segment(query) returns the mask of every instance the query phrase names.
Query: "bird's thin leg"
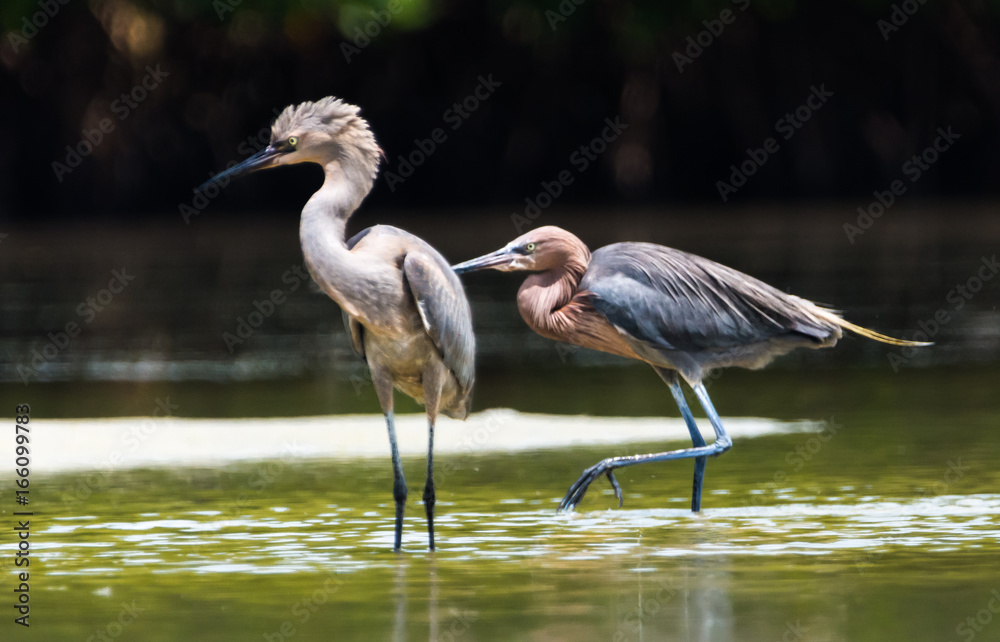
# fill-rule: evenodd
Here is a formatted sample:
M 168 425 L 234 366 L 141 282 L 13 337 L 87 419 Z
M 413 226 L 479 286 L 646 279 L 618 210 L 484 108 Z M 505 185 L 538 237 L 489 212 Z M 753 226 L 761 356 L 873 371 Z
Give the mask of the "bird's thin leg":
M 655 370 L 669 387 L 687 426 L 694 446 L 699 447 L 706 446 L 706 443 L 698 428 L 697 424 L 688 405 L 676 371 L 659 368 L 654 366 Z M 693 481 L 691 511 L 696 512 L 700 511 L 704 475 L 707 457 L 696 457 Z
M 614 469 L 645 463 L 690 458 L 717 456 L 729 450 L 733 444 L 727 435 L 703 385 L 699 382 L 693 388 L 711 422 L 717 439 L 710 445 L 657 453 L 609 458 L 585 470 L 581 477 L 573 484 L 559 506 L 558 510 L 571 509 L 577 505 L 585 494 L 590 484 L 601 476 L 608 476 L 616 490 L 621 505 L 620 489 L 611 474 Z
M 435 547 L 434 540 L 434 511 L 436 499 L 435 487 L 433 477 L 433 451 L 434 429 L 434 421 L 429 418 L 428 423 L 428 435 L 427 477 L 423 494 L 423 498 L 427 520 L 429 540 L 429 549 L 433 551 Z
M 374 386 L 385 416 L 391 451 L 394 479 L 393 493 L 395 502 L 395 527 L 394 550 L 399 551 L 401 547 L 403 520 L 408 491 L 403 473 L 394 424 L 393 399 L 393 392 L 391 379 L 372 369 L 372 377 Z
M 428 439 L 427 474 L 423 497 L 429 537 L 429 548 L 432 552 L 435 548 L 434 537 L 434 512 L 436 500 L 435 486 L 433 478 L 433 456 L 434 432 L 442 385 L 443 374 L 439 368 L 429 368 L 423 373 L 422 382 L 425 404 L 428 420 Z
M 396 434 L 394 424 L 394 414 L 391 410 L 385 415 L 390 443 L 394 478 L 393 494 L 395 503 L 395 527 L 394 550 L 400 551 L 405 507 L 408 491 L 403 472 L 397 444 Z
M 711 423 L 716 436 L 716 439 L 713 445 L 722 448 L 717 454 L 721 454 L 727 451 L 732 447 L 732 443 L 731 439 L 726 432 L 719 416 L 714 408 L 707 391 L 703 383 L 699 381 L 692 387 Z

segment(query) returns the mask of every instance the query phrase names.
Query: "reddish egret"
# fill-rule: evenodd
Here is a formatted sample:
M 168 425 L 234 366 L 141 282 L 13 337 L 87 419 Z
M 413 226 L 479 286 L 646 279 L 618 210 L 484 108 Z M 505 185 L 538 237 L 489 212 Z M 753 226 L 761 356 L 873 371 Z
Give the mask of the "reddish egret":
M 732 444 L 702 382 L 706 373 L 715 368 L 735 366 L 757 369 L 797 347 L 823 348 L 835 345 L 843 329 L 891 345 L 929 345 L 891 338 L 853 324 L 807 300 L 784 293 L 756 279 L 715 262 L 671 248 L 649 243 L 616 243 L 591 252 L 573 233 L 548 225 L 522 235 L 499 250 L 452 267 L 458 273 L 487 269 L 533 272 L 519 289 L 517 300 L 521 316 L 535 332 L 548 338 L 647 362 L 668 385 L 687 425 L 694 447 L 673 451 L 605 459 L 584 471 L 559 505 L 559 510 L 574 508 L 581 500 L 592 482 L 606 474 L 621 505 L 622 493 L 613 470 L 641 463 L 688 458 L 695 458 L 692 511 L 699 512 L 706 456 L 717 456 L 729 450 Z M 712 424 L 717 439 L 706 446 L 685 399 L 678 377 L 683 378 L 693 390 Z
M 470 309 L 461 284 L 446 260 L 425 241 L 396 227 L 378 225 L 366 229 L 344 242 L 347 221 L 373 187 L 382 152 L 357 107 L 329 97 L 285 108 L 273 124 L 269 146 L 211 180 L 216 181 L 265 168 L 298 163 L 318 163 L 325 171 L 324 185 L 307 202 L 301 214 L 300 239 L 308 271 L 322 290 L 342 308 L 354 349 L 369 366 L 374 387 L 386 420 L 394 474 L 395 526 L 394 550 L 400 550 L 407 489 L 396 441 L 393 410 L 393 387 L 424 404 L 428 419 L 427 477 L 423 495 L 431 551 L 434 547 L 434 522 L 433 439 L 437 412 L 459 419 L 467 417 L 474 377 L 474 342 Z

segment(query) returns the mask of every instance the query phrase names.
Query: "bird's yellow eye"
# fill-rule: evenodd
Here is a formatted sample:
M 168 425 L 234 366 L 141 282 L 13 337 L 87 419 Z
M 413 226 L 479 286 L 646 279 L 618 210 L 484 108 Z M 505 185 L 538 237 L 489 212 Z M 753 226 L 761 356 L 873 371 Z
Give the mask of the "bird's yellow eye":
M 536 243 L 532 242 L 530 242 L 525 245 L 525 249 L 529 252 L 533 252 L 536 248 Z
M 292 147 L 294 147 L 298 144 L 299 140 L 298 137 L 292 136 L 287 139 L 287 143 Z

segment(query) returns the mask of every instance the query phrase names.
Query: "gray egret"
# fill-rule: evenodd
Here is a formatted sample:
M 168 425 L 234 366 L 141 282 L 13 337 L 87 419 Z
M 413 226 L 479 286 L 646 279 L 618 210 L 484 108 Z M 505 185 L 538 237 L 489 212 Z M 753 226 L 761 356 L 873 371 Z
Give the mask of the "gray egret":
M 346 224 L 373 186 L 383 154 L 358 107 L 329 96 L 320 100 L 286 107 L 273 123 L 269 145 L 237 165 L 213 177 L 207 184 L 218 183 L 257 170 L 300 163 L 318 163 L 326 177 L 320 189 L 312 195 L 301 212 L 300 239 L 306 265 L 318 287 L 341 307 L 354 350 L 367 364 L 388 430 L 394 478 L 395 522 L 394 550 L 400 550 L 407 489 L 397 445 L 393 408 L 394 387 L 425 406 L 428 422 L 427 474 L 423 495 L 430 549 L 434 549 L 434 510 L 436 498 L 433 476 L 434 429 L 438 413 L 463 420 L 468 414 L 474 379 L 475 347 L 470 308 L 461 283 L 444 257 L 422 239 L 392 226 L 375 225 L 345 241 Z

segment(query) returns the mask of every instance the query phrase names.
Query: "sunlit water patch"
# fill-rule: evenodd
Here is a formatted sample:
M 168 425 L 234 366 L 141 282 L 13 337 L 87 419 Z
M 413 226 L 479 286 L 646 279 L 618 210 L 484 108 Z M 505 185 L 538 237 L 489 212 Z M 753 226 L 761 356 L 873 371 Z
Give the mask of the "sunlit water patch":
M 974 548 L 1000 549 L 1000 495 L 987 494 L 851 503 L 801 503 L 709 509 L 697 516 L 684 509 L 603 510 L 559 515 L 553 509 L 480 511 L 450 510 L 441 512 L 437 522 L 439 560 L 506 560 L 515 563 L 526 558 L 546 558 L 549 562 L 635 556 L 845 556 L 860 565 L 893 550 L 958 551 Z M 182 518 L 172 518 L 56 523 L 38 533 L 37 552 L 49 574 L 121 573 L 137 563 L 154 572 L 235 573 L 259 574 L 333 570 L 347 572 L 378 564 L 391 565 L 392 560 L 371 553 L 391 547 L 391 505 L 376 511 L 345 509 L 317 519 L 260 515 L 221 520 L 217 511 L 199 511 Z M 418 506 L 405 525 L 404 548 L 416 555 L 425 555 L 426 535 Z

